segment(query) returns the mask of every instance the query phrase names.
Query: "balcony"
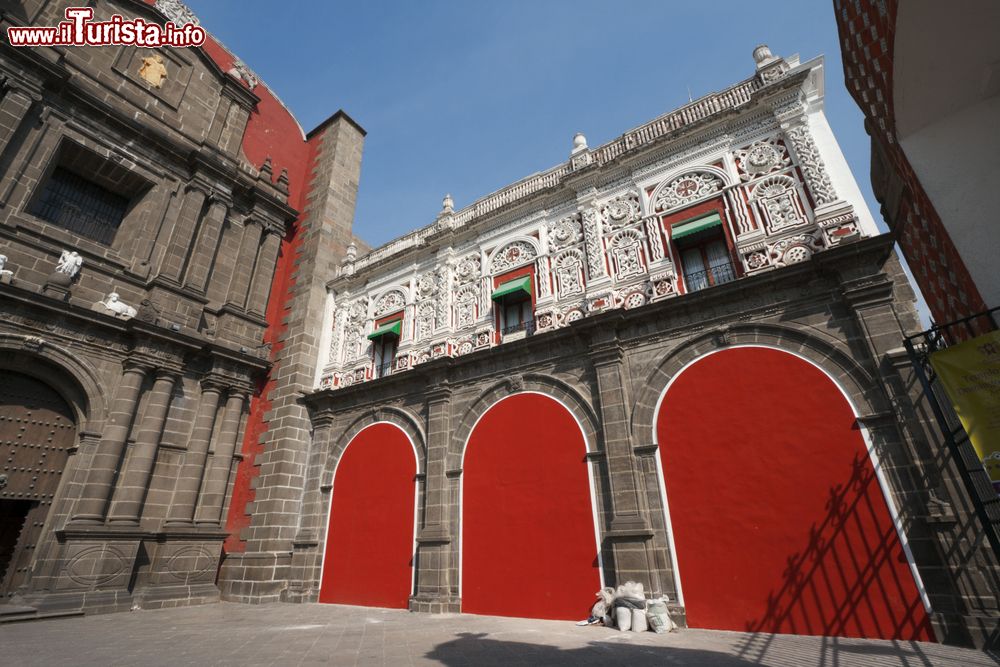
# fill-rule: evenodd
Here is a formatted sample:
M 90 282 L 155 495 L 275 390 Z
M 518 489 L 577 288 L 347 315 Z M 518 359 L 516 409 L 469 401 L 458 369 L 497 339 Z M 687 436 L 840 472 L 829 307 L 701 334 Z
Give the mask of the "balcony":
M 737 276 L 733 267 L 731 264 L 724 264 L 701 271 L 689 273 L 685 273 L 684 279 L 687 290 L 689 293 L 713 286 L 724 284 L 735 280 Z
M 530 320 L 504 327 L 501 331 L 503 343 L 522 339 L 533 334 L 537 328 L 534 320 Z
M 391 361 L 384 363 L 375 365 L 375 378 L 379 378 L 387 376 L 391 374 L 393 362 Z

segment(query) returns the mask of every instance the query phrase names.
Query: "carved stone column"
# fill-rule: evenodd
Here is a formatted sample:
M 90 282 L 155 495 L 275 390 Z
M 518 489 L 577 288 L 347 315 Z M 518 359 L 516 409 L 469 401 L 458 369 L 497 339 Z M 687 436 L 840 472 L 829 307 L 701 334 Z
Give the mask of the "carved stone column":
M 205 476 L 194 521 L 199 524 L 217 525 L 221 522 L 230 473 L 244 407 L 248 397 L 247 392 L 236 390 L 230 393 L 226 403 L 224 415 L 217 442 Z
M 238 258 L 227 299 L 228 303 L 241 307 L 246 306 L 251 280 L 254 274 L 254 267 L 260 244 L 263 229 L 261 223 L 252 218 L 248 218 L 245 222 Z
M 172 395 L 178 376 L 176 371 L 169 369 L 158 369 L 152 390 L 149 395 L 145 413 L 140 424 L 128 463 L 120 476 L 117 488 L 108 519 L 109 523 L 138 524 L 147 488 L 150 480 Z
M 451 547 L 449 481 L 446 474 L 446 467 L 451 426 L 450 406 L 451 390 L 446 381 L 433 382 L 427 396 L 427 459 L 425 473 L 425 484 L 423 521 L 417 537 L 418 547 L 418 564 L 416 592 L 409 605 L 412 611 L 458 611 L 458 601 L 453 598 L 451 588 Z
M 217 414 L 222 387 L 214 378 L 207 378 L 202 381 L 202 394 L 183 465 L 179 474 L 171 504 L 168 510 L 166 524 L 189 524 L 193 522 L 196 501 L 203 477 L 205 464 Z
M 272 280 L 274 275 L 275 267 L 280 247 L 281 237 L 277 231 L 268 229 L 265 234 L 263 242 L 260 247 L 254 270 L 247 307 L 248 312 L 264 317 Z
M 122 379 L 116 391 L 102 439 L 94 456 L 72 521 L 76 523 L 103 523 L 112 484 L 119 466 L 135 413 L 138 399 L 145 377 L 151 369 L 149 365 L 133 360 L 126 360 Z

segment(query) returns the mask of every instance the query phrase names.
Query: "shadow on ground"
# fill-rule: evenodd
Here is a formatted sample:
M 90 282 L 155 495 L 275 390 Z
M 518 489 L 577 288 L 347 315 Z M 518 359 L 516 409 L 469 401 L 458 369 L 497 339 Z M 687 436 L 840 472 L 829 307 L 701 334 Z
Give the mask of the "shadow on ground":
M 423 657 L 450 667 L 469 666 L 485 667 L 517 664 L 550 666 L 615 665 L 638 667 L 649 665 L 680 667 L 742 667 L 768 665 L 783 667 L 805 667 L 809 665 L 836 665 L 844 667 L 876 665 L 899 665 L 905 667 L 937 667 L 943 663 L 917 642 L 897 642 L 871 645 L 841 644 L 834 638 L 827 638 L 818 657 L 814 646 L 785 646 L 778 650 L 759 652 L 751 657 L 739 657 L 722 652 L 683 647 L 638 645 L 615 640 L 592 642 L 582 647 L 565 649 L 553 646 L 492 638 L 489 634 L 465 632 L 453 640 L 436 646 Z M 981 664 L 1000 663 L 985 654 L 979 654 L 984 660 Z

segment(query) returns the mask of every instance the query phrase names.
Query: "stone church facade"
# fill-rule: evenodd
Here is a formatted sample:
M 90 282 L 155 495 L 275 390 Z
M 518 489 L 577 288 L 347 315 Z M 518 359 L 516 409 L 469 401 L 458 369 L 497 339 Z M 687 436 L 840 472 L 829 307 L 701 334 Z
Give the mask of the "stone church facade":
M 912 295 L 887 236 L 880 235 L 822 113 L 824 61 L 780 58 L 759 46 L 751 77 L 593 148 L 578 134 L 567 161 L 456 210 L 449 196 L 434 223 L 371 251 L 351 231 L 365 130 L 341 111 L 306 134 L 265 83 L 211 37 L 203 47 L 142 52 L 128 47 L 0 49 L 0 312 L 0 415 L 4 596 L 39 612 L 122 610 L 218 600 L 327 602 L 552 618 L 583 618 L 597 588 L 633 580 L 670 599 L 673 615 L 694 627 L 983 643 L 998 619 L 993 555 L 974 538 L 978 528 L 946 451 L 935 438 L 900 344 L 917 326 Z M 116 13 L 178 23 L 197 20 L 179 1 L 96 2 L 96 18 Z M 3 25 L 55 25 L 67 3 L 32 0 L 3 9 Z

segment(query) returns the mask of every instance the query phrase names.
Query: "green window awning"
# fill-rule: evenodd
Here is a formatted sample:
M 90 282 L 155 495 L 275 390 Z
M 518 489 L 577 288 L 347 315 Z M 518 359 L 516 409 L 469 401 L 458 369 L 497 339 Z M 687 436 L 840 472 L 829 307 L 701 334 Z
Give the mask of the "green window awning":
M 671 227 L 671 239 L 674 240 L 716 227 L 723 225 L 718 212 L 709 216 L 690 221 L 675 225 Z
M 401 324 L 402 320 L 395 320 L 384 324 L 379 327 L 373 332 L 367 336 L 368 339 L 375 340 L 387 335 L 393 335 L 397 337 L 401 336 Z
M 531 288 L 532 278 L 529 274 L 501 284 L 497 288 L 491 295 L 492 301 L 497 301 L 519 297 L 526 298 L 531 298 Z

